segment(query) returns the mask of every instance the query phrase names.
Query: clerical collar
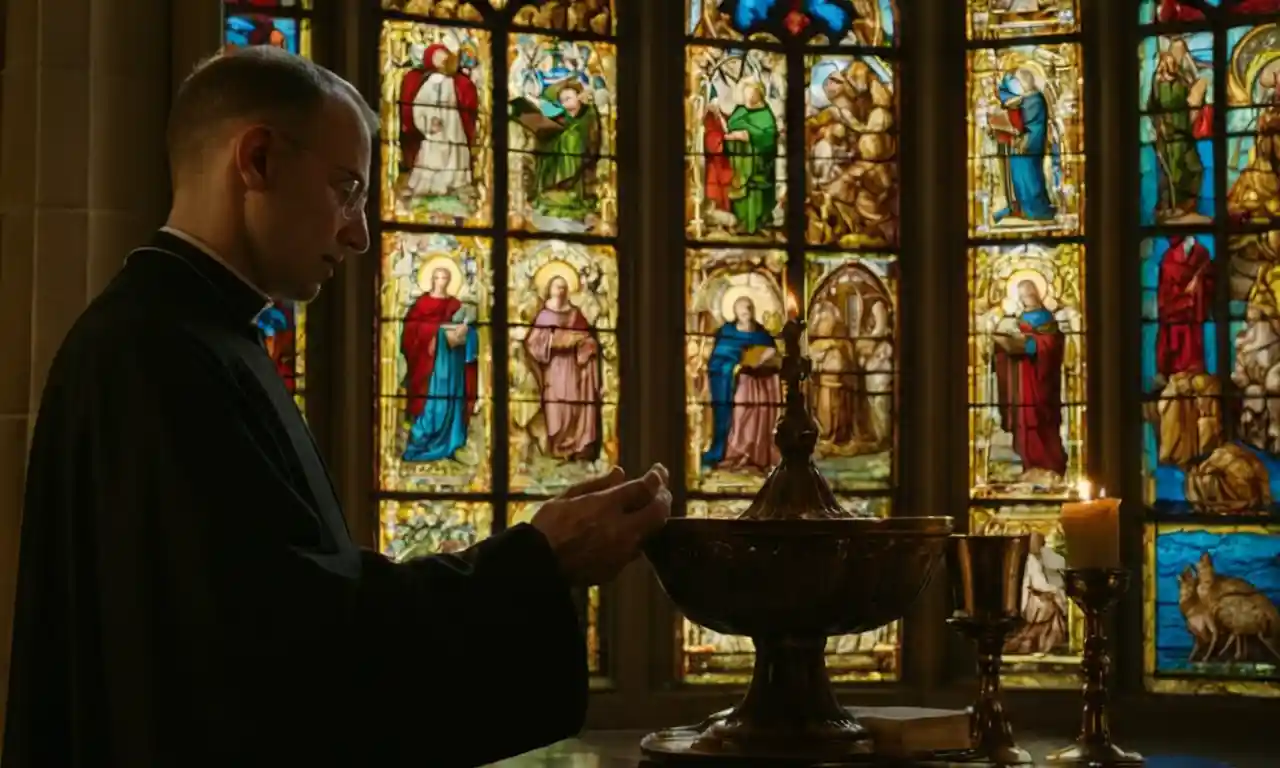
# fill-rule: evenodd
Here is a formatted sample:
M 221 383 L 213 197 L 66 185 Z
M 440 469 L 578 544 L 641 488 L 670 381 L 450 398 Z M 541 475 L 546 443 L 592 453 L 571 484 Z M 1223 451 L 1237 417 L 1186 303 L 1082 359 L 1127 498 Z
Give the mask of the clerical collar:
M 208 247 L 192 236 L 166 226 L 156 232 L 149 243 L 136 250 L 133 254 L 150 252 L 184 264 L 209 285 L 219 297 L 219 303 L 241 322 L 256 323 L 258 317 L 271 303 L 270 298 L 241 275 Z
M 198 249 L 221 266 L 264 299 L 263 311 L 273 303 L 270 296 L 259 288 L 251 281 L 222 257 L 209 245 L 193 235 L 174 227 L 166 225 L 160 229 L 160 232 L 168 233 L 185 241 L 190 245 Z

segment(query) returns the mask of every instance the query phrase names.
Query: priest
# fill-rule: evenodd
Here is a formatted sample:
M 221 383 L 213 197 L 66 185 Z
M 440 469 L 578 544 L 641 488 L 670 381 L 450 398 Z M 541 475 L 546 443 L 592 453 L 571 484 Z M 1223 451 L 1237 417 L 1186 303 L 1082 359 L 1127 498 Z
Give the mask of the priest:
M 214 57 L 189 76 L 173 103 L 168 132 L 174 203 L 166 226 L 127 258 L 123 270 L 74 324 L 49 371 L 31 447 L 21 539 L 16 618 L 3 758 L 6 768 L 62 767 L 479 765 L 574 735 L 583 724 L 587 693 L 586 651 L 569 588 L 612 579 L 664 522 L 671 502 L 662 467 L 627 483 L 618 469 L 546 504 L 534 518 L 461 552 L 396 563 L 353 543 L 324 463 L 260 336 L 254 320 L 273 300 L 309 301 L 346 258 L 369 250 L 364 211 L 376 117 L 351 86 L 322 68 L 280 49 L 257 46 Z

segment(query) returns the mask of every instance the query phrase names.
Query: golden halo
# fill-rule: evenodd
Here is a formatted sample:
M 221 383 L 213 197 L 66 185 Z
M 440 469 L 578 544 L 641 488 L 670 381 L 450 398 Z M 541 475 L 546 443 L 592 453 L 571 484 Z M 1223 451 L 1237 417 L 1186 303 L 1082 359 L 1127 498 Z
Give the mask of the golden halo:
M 577 271 L 569 264 L 560 260 L 552 260 L 542 266 L 535 272 L 533 280 L 538 296 L 544 299 L 548 297 L 549 282 L 555 277 L 560 277 L 565 280 L 568 294 L 573 294 L 579 291 L 580 283 Z
M 720 308 L 722 318 L 727 322 L 734 322 L 736 318 L 734 307 L 738 300 L 745 297 L 752 301 L 755 311 L 754 318 L 756 322 L 762 324 L 765 316 L 771 312 L 778 313 L 782 311 L 780 303 L 776 295 L 763 287 L 739 284 L 730 287 L 723 295 Z
M 1009 277 L 1006 285 L 1007 297 L 1016 302 L 1020 301 L 1018 293 L 1018 285 L 1024 281 L 1032 281 L 1039 293 L 1042 303 L 1050 301 L 1051 295 L 1047 279 L 1040 271 L 1028 268 L 1014 271 Z
M 450 280 L 445 292 L 449 295 L 456 298 L 461 290 L 463 281 L 461 270 L 456 261 L 447 256 L 440 255 L 429 259 L 419 268 L 418 277 L 418 284 L 423 291 L 430 293 L 432 286 L 432 276 L 437 269 L 444 269 L 450 273 Z

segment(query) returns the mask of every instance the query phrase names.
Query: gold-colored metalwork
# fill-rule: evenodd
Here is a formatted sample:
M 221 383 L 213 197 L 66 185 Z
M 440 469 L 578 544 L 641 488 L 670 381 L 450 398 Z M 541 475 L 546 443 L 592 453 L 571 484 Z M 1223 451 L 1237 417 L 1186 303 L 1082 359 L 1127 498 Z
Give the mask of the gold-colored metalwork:
M 970 709 L 972 750 L 961 759 L 1007 765 L 1026 765 L 1032 762 L 1029 753 L 1016 745 L 1010 723 L 1003 710 L 1000 680 L 1001 654 L 1008 634 L 1023 624 L 1021 601 L 1025 568 L 1030 546 L 1030 535 L 955 535 L 950 538 L 947 556 L 949 574 L 955 602 L 953 614 L 948 623 L 977 644 L 979 687 L 977 699 Z
M 750 688 L 739 704 L 696 725 L 650 733 L 640 744 L 649 761 L 666 762 L 691 759 L 719 765 L 766 759 L 811 763 L 842 760 L 871 753 L 868 731 L 837 701 L 825 667 L 824 648 L 827 636 L 871 631 L 900 618 L 924 587 L 943 558 L 951 517 L 860 519 L 841 507 L 812 462 L 819 429 L 806 407 L 802 385 L 809 375 L 810 361 L 801 354 L 802 323 L 791 320 L 783 330 L 786 409 L 774 436 L 782 457 L 751 506 L 736 519 L 671 519 L 645 551 L 667 594 L 690 620 L 723 634 L 750 636 L 757 650 Z
M 1084 611 L 1086 626 L 1086 637 L 1081 668 L 1083 683 L 1083 705 L 1081 730 L 1075 744 L 1055 752 L 1047 757 L 1047 762 L 1057 765 L 1116 766 L 1139 766 L 1145 762 L 1140 754 L 1125 751 L 1112 743 L 1109 726 L 1108 705 L 1108 670 L 1110 663 L 1104 626 L 1104 616 L 1117 602 L 1129 586 L 1129 572 L 1122 569 L 1089 568 L 1064 570 L 1066 594 Z

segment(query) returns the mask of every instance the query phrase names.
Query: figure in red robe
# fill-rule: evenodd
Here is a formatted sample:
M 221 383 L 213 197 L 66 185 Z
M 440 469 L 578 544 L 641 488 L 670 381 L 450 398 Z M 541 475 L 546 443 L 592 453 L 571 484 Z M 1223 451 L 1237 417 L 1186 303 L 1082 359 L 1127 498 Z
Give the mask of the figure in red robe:
M 478 105 L 478 89 L 466 71 L 458 69 L 455 58 L 444 44 L 435 43 L 423 49 L 419 65 L 406 71 L 401 82 L 399 103 L 401 156 L 399 167 L 401 172 L 409 172 L 415 167 L 418 154 L 425 137 L 415 124 L 413 112 L 416 98 L 427 77 L 436 72 L 449 76 L 453 81 L 458 112 L 469 145 L 474 147 Z
M 1193 237 L 1174 236 L 1169 239 L 1169 247 L 1162 258 L 1159 270 L 1157 292 L 1157 313 L 1159 324 L 1156 341 L 1156 369 L 1166 380 L 1178 372 L 1205 372 L 1205 344 L 1204 325 L 1210 318 L 1214 288 L 1210 252 Z
M 733 181 L 733 170 L 724 147 L 726 131 L 724 119 L 716 107 L 710 107 L 704 115 L 704 147 L 705 169 L 704 194 L 707 201 L 716 209 L 727 212 L 731 210 L 729 194 Z
M 401 350 L 407 364 L 405 383 L 407 418 L 414 426 L 413 444 L 406 450 L 420 460 L 432 460 L 451 457 L 465 442 L 469 420 L 477 395 L 477 340 L 475 328 L 458 317 L 463 305 L 457 298 L 449 295 L 448 289 L 452 276 L 449 270 L 437 267 L 431 277 L 431 289 L 416 300 L 406 314 L 402 336 Z
M 1018 319 L 1019 333 L 996 335 L 995 364 L 1001 428 L 1012 435 L 1014 452 L 1020 457 L 1024 476 L 1036 469 L 1046 471 L 1060 478 L 1066 473 L 1067 457 L 1061 434 L 1062 418 L 1062 369 L 1064 357 L 1065 338 L 1054 315 L 1043 306 L 1043 299 L 1034 281 L 1024 280 L 1016 287 L 1023 310 Z

